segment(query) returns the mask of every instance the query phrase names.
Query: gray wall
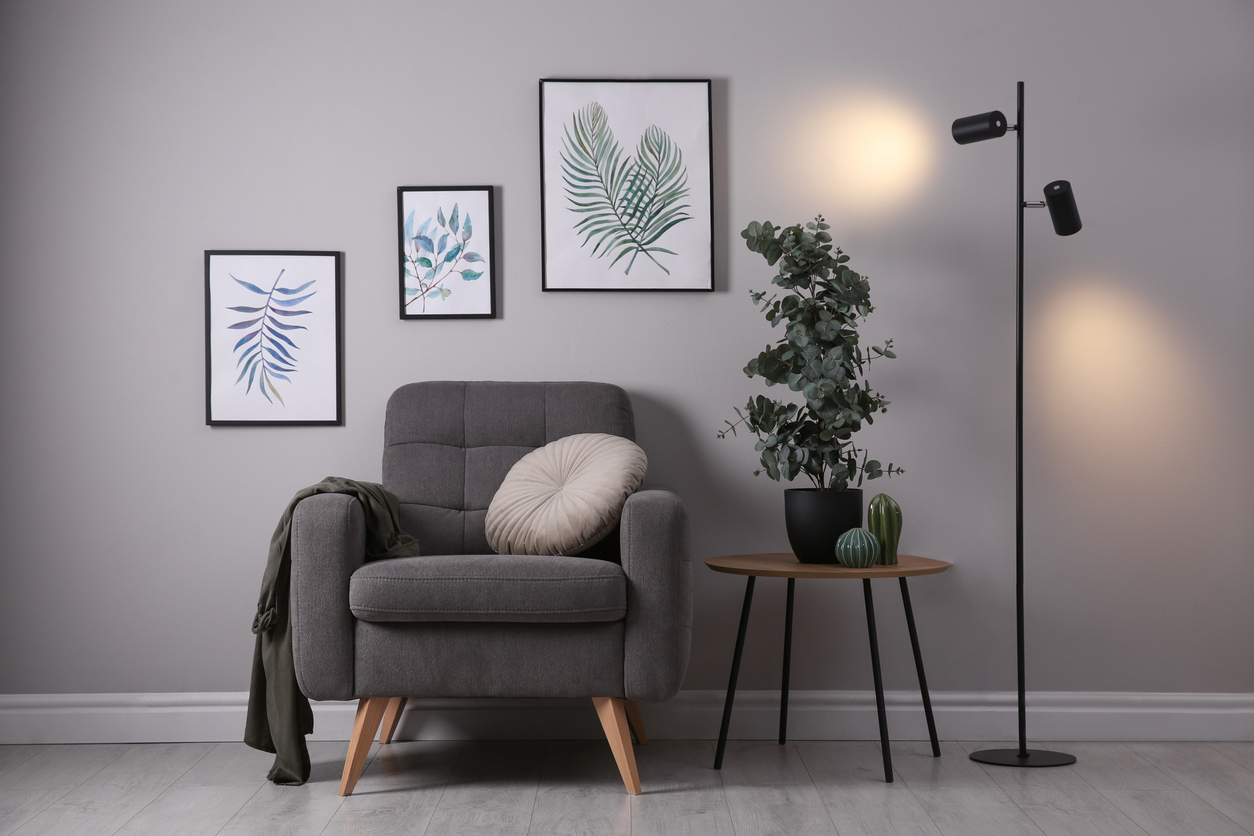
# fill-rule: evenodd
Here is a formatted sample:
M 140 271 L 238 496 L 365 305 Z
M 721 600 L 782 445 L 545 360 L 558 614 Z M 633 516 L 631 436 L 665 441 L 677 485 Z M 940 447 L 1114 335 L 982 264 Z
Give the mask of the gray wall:
M 1247 2 L 894 2 L 392 3 L 7 2 L 0 8 L 0 389 L 3 394 L 0 619 L 0 693 L 242 690 L 247 687 L 254 607 L 269 534 L 292 492 L 329 474 L 379 479 L 383 404 L 395 386 L 419 379 L 596 379 L 621 383 L 633 396 L 653 481 L 677 487 L 692 511 L 696 556 L 785 549 L 780 485 L 753 475 L 752 440 L 714 438 L 731 409 L 759 390 L 739 369 L 773 335 L 746 298 L 770 273 L 736 234 L 751 219 L 793 223 L 824 211 L 856 268 L 870 275 L 877 310 L 864 330 L 869 339 L 895 338 L 900 359 L 875 368 L 874 382 L 894 403 L 863 440 L 909 472 L 884 486 L 905 508 L 904 550 L 954 561 L 952 572 L 913 585 L 935 689 L 1013 689 L 1013 142 L 957 147 L 946 136 L 951 118 L 993 108 L 1014 112 L 1014 81 L 1028 82 L 1028 188 L 1065 176 L 1074 183 L 1086 229 L 1072 239 L 1056 239 L 1043 212 L 1028 216 L 1027 525 L 1030 687 L 1037 690 L 1254 691 L 1251 531 L 1251 315 L 1254 212 L 1254 7 Z M 717 289 L 713 295 L 541 294 L 536 79 L 561 76 L 714 77 Z M 209 248 L 337 249 L 346 252 L 346 426 L 339 428 L 212 428 L 204 427 L 202 250 Z M 401 323 L 396 316 L 395 186 L 463 183 L 499 185 L 500 320 Z M 894 202 L 833 177 L 830 147 L 861 130 L 841 109 L 867 95 L 898 104 L 924 128 L 922 178 Z M 870 687 L 858 587 L 810 582 L 799 588 L 794 686 L 811 690 Z M 686 688 L 722 687 L 743 584 L 697 566 L 693 659 Z M 761 583 L 741 684 L 775 687 L 783 581 Z M 896 593 L 880 592 L 888 687 L 914 687 Z

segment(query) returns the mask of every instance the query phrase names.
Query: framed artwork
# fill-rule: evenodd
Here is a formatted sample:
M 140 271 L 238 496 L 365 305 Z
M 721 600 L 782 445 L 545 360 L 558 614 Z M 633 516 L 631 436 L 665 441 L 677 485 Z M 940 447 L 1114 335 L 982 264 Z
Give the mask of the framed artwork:
M 462 186 L 458 187 L 398 187 L 400 314 L 401 319 L 436 318 L 492 318 L 496 317 L 493 194 L 492 186 Z
M 343 425 L 341 259 L 340 252 L 206 250 L 205 255 L 206 388 L 206 424 L 214 425 Z
M 713 259 L 711 84 L 710 80 L 615 80 L 541 79 L 540 91 L 543 290 L 586 290 L 713 291 Z

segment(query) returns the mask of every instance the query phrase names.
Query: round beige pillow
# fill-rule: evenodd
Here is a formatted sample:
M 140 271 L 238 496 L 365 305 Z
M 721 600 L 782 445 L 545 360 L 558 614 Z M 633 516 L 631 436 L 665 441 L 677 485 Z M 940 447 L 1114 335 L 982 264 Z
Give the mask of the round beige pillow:
M 642 449 L 630 440 L 610 434 L 590 433 L 567 436 L 530 452 L 513 465 L 489 505 L 485 522 L 488 544 L 500 554 L 570 555 L 579 553 L 605 537 L 618 524 L 626 498 L 640 487 L 647 469 L 647 459 Z

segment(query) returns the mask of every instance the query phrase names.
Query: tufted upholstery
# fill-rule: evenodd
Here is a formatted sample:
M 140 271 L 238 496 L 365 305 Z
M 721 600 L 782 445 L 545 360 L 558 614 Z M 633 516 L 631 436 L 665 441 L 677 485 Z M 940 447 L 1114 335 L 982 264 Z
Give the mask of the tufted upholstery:
M 634 440 L 635 427 L 629 398 L 621 388 L 609 384 L 584 382 L 460 382 L 438 381 L 409 384 L 398 389 L 388 402 L 384 431 L 383 484 L 399 498 L 404 529 L 417 537 L 425 554 L 490 554 L 483 524 L 490 501 L 511 467 L 527 453 L 557 439 L 577 433 L 603 432 Z

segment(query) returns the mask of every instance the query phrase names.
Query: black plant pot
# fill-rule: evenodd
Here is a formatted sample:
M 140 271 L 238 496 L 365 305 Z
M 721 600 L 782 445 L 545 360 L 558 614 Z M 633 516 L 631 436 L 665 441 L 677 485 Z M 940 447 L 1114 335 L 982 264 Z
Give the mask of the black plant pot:
M 847 489 L 843 491 L 821 491 L 811 488 L 794 488 L 784 490 L 786 527 L 791 547 L 801 563 L 836 563 L 835 545 L 839 536 L 850 529 L 862 526 L 863 516 L 862 489 Z

